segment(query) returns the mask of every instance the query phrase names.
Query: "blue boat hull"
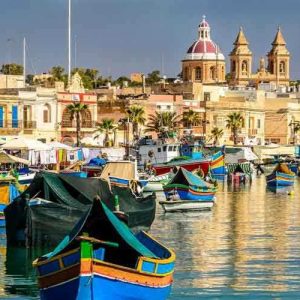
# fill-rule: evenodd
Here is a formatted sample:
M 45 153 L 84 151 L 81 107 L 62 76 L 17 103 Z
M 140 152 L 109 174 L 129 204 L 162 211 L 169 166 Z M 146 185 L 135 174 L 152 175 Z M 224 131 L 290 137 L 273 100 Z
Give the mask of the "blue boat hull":
M 150 287 L 116 280 L 104 277 L 97 274 L 93 274 L 93 277 L 89 276 L 81 276 L 58 285 L 45 289 L 41 289 L 40 292 L 41 300 L 94 300 L 163 300 L 167 298 L 171 290 L 171 285 L 163 287 Z
M 267 176 L 266 175 L 267 185 L 272 187 L 285 186 L 290 186 L 294 185 L 294 175 L 291 175 L 279 172 L 275 172 L 271 174 Z
M 121 186 L 127 186 L 125 187 L 129 186 L 130 181 L 129 179 L 125 179 L 111 176 L 109 177 L 111 184 Z M 146 186 L 148 182 L 148 180 L 139 180 L 137 181 L 138 183 L 142 188 Z

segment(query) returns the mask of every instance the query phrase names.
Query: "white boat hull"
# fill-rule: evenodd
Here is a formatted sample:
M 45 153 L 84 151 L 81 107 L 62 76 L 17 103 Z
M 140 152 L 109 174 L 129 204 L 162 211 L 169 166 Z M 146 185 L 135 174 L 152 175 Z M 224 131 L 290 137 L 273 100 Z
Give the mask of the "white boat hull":
M 159 202 L 162 206 L 165 212 L 185 211 L 196 211 L 194 210 L 200 211 L 205 210 L 209 210 L 213 207 L 214 203 L 214 201 L 192 201 L 182 200 L 184 201 L 178 200 L 171 200 L 167 201 L 161 201 Z
M 143 192 L 156 192 L 163 191 L 163 187 L 162 183 L 158 182 L 148 182 L 148 184 L 144 187 Z

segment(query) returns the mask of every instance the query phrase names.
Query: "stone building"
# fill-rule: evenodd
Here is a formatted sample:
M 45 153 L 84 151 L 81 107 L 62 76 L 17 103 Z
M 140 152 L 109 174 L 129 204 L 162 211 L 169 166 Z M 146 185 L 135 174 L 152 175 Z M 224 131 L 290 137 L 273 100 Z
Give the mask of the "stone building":
M 265 59 L 261 57 L 259 64 L 259 70 L 255 73 L 252 72 L 252 65 L 253 61 L 252 58 L 253 54 L 249 48 L 249 43 L 241 27 L 234 44 L 234 48 L 230 54 L 230 84 L 234 86 L 244 86 L 249 85 L 257 87 L 259 83 L 273 83 L 276 87 L 283 86 L 289 86 L 290 74 L 290 54 L 286 47 L 286 43 L 280 28 L 279 27 L 273 42 L 271 49 L 267 55 L 268 66 L 265 66 Z
M 204 16 L 203 19 L 198 28 L 198 38 L 189 48 L 184 59 L 182 61 L 182 77 L 184 81 L 198 82 L 207 83 L 216 83 L 225 82 L 225 58 L 220 50 L 219 46 L 212 41 L 210 33 L 211 30 L 209 25 Z

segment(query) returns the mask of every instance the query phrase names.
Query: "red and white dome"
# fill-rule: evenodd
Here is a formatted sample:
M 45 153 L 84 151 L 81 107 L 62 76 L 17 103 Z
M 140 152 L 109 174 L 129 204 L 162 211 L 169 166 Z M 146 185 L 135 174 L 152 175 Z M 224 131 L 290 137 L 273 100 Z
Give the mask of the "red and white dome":
M 225 59 L 224 55 L 221 53 L 220 49 L 217 44 L 216 44 L 211 40 L 210 33 L 210 27 L 204 16 L 203 15 L 203 19 L 198 28 L 198 34 L 199 32 L 198 40 L 193 43 L 189 48 L 185 57 L 185 60 L 220 60 L 224 61 Z

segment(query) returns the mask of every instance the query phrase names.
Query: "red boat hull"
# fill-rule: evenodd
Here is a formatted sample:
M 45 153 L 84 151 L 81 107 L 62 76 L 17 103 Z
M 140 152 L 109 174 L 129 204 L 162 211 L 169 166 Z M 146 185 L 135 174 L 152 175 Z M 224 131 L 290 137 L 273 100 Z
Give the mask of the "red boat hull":
M 210 166 L 211 161 L 209 160 L 204 160 L 202 161 L 195 161 L 188 163 L 187 161 L 183 162 L 178 162 L 171 165 L 154 165 L 153 167 L 155 171 L 156 176 L 165 174 L 170 172 L 174 166 L 182 167 L 183 168 L 191 172 L 199 168 L 200 167 L 203 171 L 205 175 L 207 174 Z

